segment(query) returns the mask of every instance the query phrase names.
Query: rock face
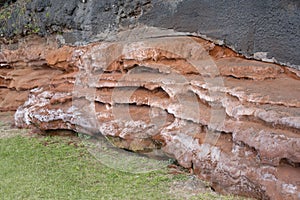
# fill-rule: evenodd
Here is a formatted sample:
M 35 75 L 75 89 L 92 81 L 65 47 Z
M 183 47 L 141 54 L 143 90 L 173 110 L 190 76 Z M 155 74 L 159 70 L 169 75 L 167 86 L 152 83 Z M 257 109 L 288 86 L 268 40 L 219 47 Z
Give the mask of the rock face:
M 213 1 L 199 0 L 70 0 L 66 1 L 56 0 L 6 0 L 6 2 L 16 2 L 10 7 L 3 6 L 3 12 L 0 11 L 0 37 L 10 37 L 37 33 L 41 35 L 48 35 L 54 33 L 61 32 L 65 42 L 71 44 L 88 42 L 105 38 L 112 32 L 117 32 L 121 30 L 127 30 L 142 25 L 158 27 L 203 36 L 219 41 L 233 48 L 238 52 L 251 58 L 272 60 L 277 63 L 282 63 L 300 70 L 300 51 L 300 31 L 300 0 L 254 0 L 250 1 L 240 0 L 217 0 Z M 0 9 L 2 4 L 0 0 Z
M 1 69 L 0 74 L 1 94 L 0 97 L 1 101 L 0 104 L 0 111 L 16 110 L 21 105 L 28 99 L 28 95 L 30 90 L 50 83 L 53 78 L 59 78 L 63 71 L 69 70 L 67 66 L 63 66 L 64 63 L 57 60 L 57 65 L 53 69 L 50 64 L 55 61 L 55 54 L 60 53 L 60 58 L 69 52 L 67 51 L 62 54 L 63 47 L 59 50 L 55 40 L 29 37 L 25 39 L 17 44 L 8 45 L 3 47 L 0 53 L 0 65 Z M 47 59 L 52 59 L 52 61 L 47 62 Z M 60 69 L 62 70 L 55 70 Z
M 72 130 L 96 136 L 102 134 L 110 138 L 121 148 L 139 152 L 161 149 L 167 155 L 177 160 L 183 167 L 192 169 L 200 177 L 210 181 L 218 192 L 239 194 L 260 199 L 298 199 L 300 195 L 300 104 L 299 71 L 273 64 L 246 59 L 227 48 L 216 45 L 200 38 L 143 32 L 144 38 L 138 38 L 125 32 L 108 42 L 97 42 L 78 47 L 70 46 L 60 46 L 54 37 L 25 39 L 16 47 L 9 45 L 5 46 L 0 54 L 1 74 L 1 110 L 17 110 L 15 116 L 16 125 L 20 127 L 36 127 L 42 130 Z

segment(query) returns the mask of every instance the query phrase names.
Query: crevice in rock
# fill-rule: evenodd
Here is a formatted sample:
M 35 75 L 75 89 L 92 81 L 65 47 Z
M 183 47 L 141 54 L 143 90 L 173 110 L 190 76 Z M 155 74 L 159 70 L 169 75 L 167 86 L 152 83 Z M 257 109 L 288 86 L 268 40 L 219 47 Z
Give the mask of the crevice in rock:
M 68 129 L 55 129 L 51 130 L 46 130 L 41 134 L 48 136 L 77 136 L 77 133 L 75 131 Z
M 296 137 L 300 136 L 298 128 L 290 126 L 286 124 L 279 124 L 279 122 L 275 121 L 269 121 L 269 122 L 259 118 L 259 117 L 254 116 L 250 115 L 252 116 L 246 115 L 248 116 L 243 115 L 245 116 L 239 116 L 239 119 L 236 121 L 243 122 L 252 122 L 254 126 L 255 123 L 257 126 L 260 125 L 263 127 L 269 128 L 270 130 L 272 129 L 276 129 L 278 133 L 279 132 L 281 131 L 288 135 L 292 137 Z M 231 117 L 232 120 L 236 120 L 235 119 Z
M 290 160 L 286 158 L 281 158 L 279 164 L 282 165 L 288 165 L 296 168 L 300 168 L 300 162 L 294 163 L 296 162 L 293 162 Z

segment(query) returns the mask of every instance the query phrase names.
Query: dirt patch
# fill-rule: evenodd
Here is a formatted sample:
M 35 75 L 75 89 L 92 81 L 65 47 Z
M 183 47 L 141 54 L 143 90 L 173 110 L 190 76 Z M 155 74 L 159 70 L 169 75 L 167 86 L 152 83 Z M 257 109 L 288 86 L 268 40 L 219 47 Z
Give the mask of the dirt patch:
M 29 130 L 25 129 L 19 129 L 15 127 L 14 122 L 14 112 L 0 112 L 0 139 L 4 138 L 8 138 L 13 137 L 19 135 L 27 135 L 29 134 Z
M 218 195 L 212 191 L 208 183 L 205 182 L 199 179 L 195 176 L 194 175 L 190 175 L 189 174 L 188 179 L 183 180 L 179 180 L 175 181 L 174 182 L 171 186 L 170 191 L 171 194 L 174 194 L 176 199 L 190 199 L 190 198 L 198 196 L 200 194 L 206 193 L 210 193 L 213 195 Z

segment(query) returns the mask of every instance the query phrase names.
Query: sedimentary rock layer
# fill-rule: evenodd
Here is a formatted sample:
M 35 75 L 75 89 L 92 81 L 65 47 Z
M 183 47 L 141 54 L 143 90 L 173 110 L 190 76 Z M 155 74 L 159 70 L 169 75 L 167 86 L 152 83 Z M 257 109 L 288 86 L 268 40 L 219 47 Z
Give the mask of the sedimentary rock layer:
M 0 40 L 35 33 L 43 36 L 60 32 L 64 41 L 70 44 L 89 42 L 105 38 L 109 35 L 117 33 L 122 30 L 129 30 L 140 25 L 151 26 L 204 36 L 234 48 L 244 55 L 261 60 L 271 60 L 277 63 L 281 63 L 299 70 L 300 68 L 299 46 L 300 40 L 300 1 L 296 0 L 254 0 L 250 1 L 240 0 L 215 1 L 199 0 L 70 0 L 66 1 L 56 0 L 6 0 L 6 2 L 16 2 L 8 6 L 2 6 L 0 0 Z
M 12 110 L 21 105 L 17 110 L 15 116 L 16 125 L 20 127 L 36 127 L 42 130 L 64 129 L 78 131 L 93 135 L 102 134 L 111 138 L 119 147 L 138 152 L 160 149 L 169 156 L 176 159 L 183 167 L 192 169 L 198 176 L 210 181 L 216 190 L 225 193 L 233 193 L 263 199 L 298 199 L 300 194 L 300 116 L 300 82 L 299 71 L 286 68 L 278 65 L 248 60 L 228 49 L 198 38 L 188 37 L 166 37 L 145 38 L 136 40 L 101 42 L 79 47 L 64 46 L 60 47 L 53 38 L 44 39 L 30 38 L 24 41 L 16 48 L 8 47 L 0 52 L 1 74 L 1 110 Z

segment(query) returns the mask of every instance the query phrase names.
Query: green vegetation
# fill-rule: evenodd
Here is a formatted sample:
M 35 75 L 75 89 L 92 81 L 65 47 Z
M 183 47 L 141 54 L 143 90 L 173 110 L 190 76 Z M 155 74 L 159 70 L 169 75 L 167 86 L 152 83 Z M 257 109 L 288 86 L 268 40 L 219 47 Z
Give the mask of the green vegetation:
M 45 16 L 47 17 L 45 18 L 49 18 L 50 17 L 50 13 L 48 11 Z
M 0 8 L 0 37 L 4 36 L 4 33 L 8 34 L 8 32 L 11 32 L 14 36 L 22 34 L 35 34 L 40 32 L 39 23 L 39 18 L 33 10 L 30 14 L 25 14 L 26 9 L 26 5 L 32 0 L 19 0 L 12 4 L 6 4 Z M 28 19 L 26 20 L 24 21 L 24 19 Z M 27 20 L 26 24 L 25 23 Z
M 3 6 L 5 7 L 1 10 L 0 11 L 0 20 L 5 20 L 10 18 L 11 16 L 11 12 L 8 8 L 8 6 Z
M 64 137 L 31 137 L 17 135 L 13 137 L 0 137 L 0 199 L 10 200 L 19 199 L 88 199 L 150 199 L 186 199 L 186 195 L 190 195 L 191 192 L 185 189 L 178 193 L 174 189 L 174 183 L 184 182 L 190 179 L 190 176 L 184 174 L 178 175 L 171 175 L 167 169 L 146 173 L 134 174 L 114 170 L 103 165 L 92 156 L 87 150 L 84 144 L 80 140 Z M 224 197 L 208 192 L 195 195 L 192 199 L 237 199 L 233 197 Z
M 37 25 L 29 24 L 24 26 L 26 30 L 30 32 L 31 33 L 37 33 L 41 30 L 40 29 Z

